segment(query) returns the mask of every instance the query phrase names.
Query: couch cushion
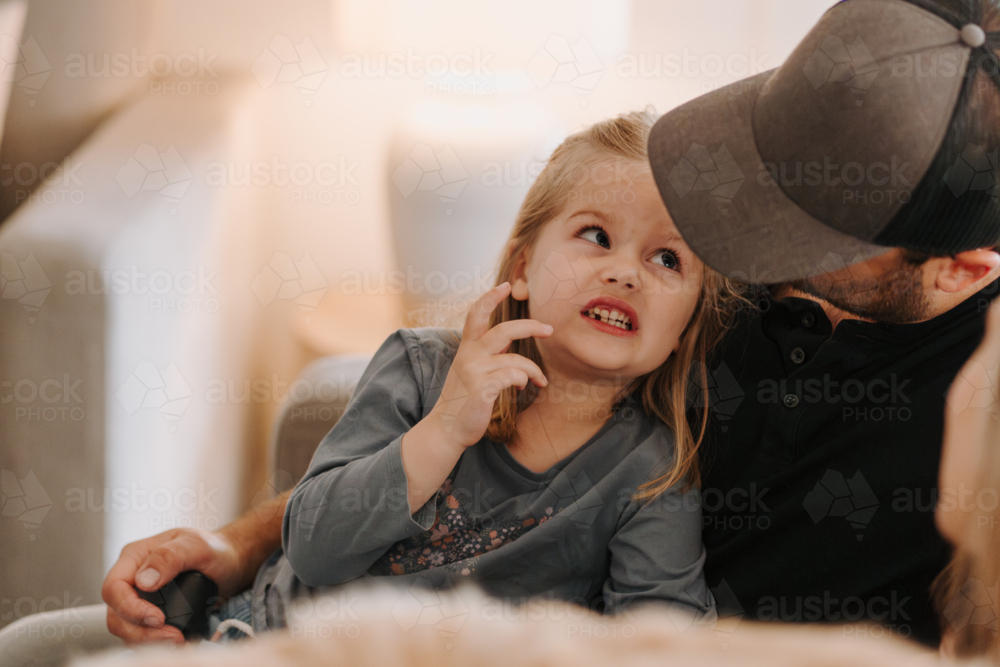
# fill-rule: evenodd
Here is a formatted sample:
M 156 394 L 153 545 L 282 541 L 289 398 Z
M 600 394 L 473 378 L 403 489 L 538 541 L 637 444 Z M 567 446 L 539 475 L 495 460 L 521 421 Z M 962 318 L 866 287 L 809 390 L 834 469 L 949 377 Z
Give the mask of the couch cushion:
M 273 448 L 273 467 L 272 486 L 279 493 L 291 488 L 301 479 L 307 469 L 315 451 L 321 441 L 345 412 L 354 390 L 371 359 L 371 355 L 325 357 L 312 362 L 297 379 L 289 394 L 305 396 L 303 400 L 290 399 L 283 409 L 277 422 Z

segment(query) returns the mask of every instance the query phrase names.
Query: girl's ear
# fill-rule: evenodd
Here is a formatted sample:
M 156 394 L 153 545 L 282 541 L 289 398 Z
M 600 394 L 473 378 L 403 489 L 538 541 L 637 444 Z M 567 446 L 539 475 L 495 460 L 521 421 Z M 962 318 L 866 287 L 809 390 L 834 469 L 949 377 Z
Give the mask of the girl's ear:
M 528 299 L 528 290 L 526 272 L 526 263 L 523 251 L 522 253 L 515 261 L 512 267 L 511 275 L 509 280 L 512 288 L 511 295 L 515 300 L 524 301 Z M 508 246 L 507 252 L 511 253 L 515 251 L 516 239 L 513 239 Z

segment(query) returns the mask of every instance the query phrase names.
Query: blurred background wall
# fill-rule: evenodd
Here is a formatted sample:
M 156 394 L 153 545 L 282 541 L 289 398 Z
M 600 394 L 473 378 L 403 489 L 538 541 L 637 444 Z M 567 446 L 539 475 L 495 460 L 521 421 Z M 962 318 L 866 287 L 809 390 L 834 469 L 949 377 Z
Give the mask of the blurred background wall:
M 294 381 L 306 362 L 322 355 L 372 353 L 395 327 L 415 323 L 439 324 L 492 283 L 491 271 L 520 201 L 551 148 L 566 134 L 595 120 L 652 104 L 660 112 L 738 79 L 778 66 L 832 0 L 570 0 L 490 2 L 471 0 L 4 0 L 0 5 L 3 133 L 0 139 L 0 400 L 0 627 L 36 611 L 97 602 L 104 573 L 127 542 L 177 526 L 214 529 L 270 495 L 268 442 L 275 418 L 290 392 L 316 391 Z

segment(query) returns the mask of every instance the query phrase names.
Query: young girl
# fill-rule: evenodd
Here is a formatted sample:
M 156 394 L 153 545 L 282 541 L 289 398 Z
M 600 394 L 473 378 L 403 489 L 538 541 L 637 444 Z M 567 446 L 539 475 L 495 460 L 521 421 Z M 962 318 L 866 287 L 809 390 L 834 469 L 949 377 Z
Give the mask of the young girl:
M 707 390 L 703 363 L 740 298 L 735 286 L 703 265 L 680 237 L 664 207 L 646 161 L 646 141 L 655 118 L 650 113 L 632 113 L 596 125 L 567 139 L 555 152 L 524 201 L 499 268 L 496 286 L 475 303 L 462 332 L 429 328 L 399 330 L 381 346 L 360 380 L 347 413 L 320 444 L 308 471 L 288 501 L 283 527 L 283 547 L 261 568 L 254 589 L 254 626 L 274 628 L 290 623 L 296 596 L 363 577 L 391 577 L 404 585 L 443 587 L 471 579 L 495 596 L 519 600 L 542 594 L 615 613 L 638 601 L 662 600 L 698 615 L 714 615 L 714 602 L 702 576 L 697 451 L 707 415 L 701 413 L 697 437 L 688 425 L 689 374 L 700 368 L 700 386 Z

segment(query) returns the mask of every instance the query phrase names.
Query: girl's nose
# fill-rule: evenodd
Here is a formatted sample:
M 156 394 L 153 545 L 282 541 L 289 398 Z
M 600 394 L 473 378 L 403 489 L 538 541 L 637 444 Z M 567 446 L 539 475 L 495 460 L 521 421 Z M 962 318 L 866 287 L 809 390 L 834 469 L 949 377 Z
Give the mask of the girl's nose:
M 633 269 L 621 270 L 615 271 L 610 271 L 604 280 L 609 284 L 615 284 L 621 288 L 631 291 L 637 289 L 639 285 L 639 277 L 637 272 Z

